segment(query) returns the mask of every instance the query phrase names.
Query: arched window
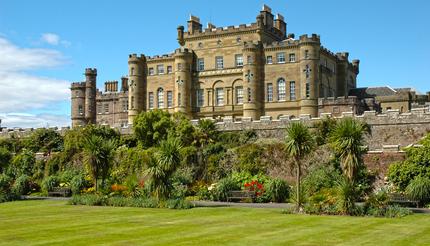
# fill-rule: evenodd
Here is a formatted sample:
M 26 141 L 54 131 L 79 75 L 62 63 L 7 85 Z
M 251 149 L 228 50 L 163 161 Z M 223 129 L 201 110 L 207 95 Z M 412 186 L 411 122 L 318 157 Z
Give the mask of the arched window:
M 157 98 L 158 108 L 164 108 L 164 90 L 161 88 L 159 88 L 157 92 Z
M 130 76 L 133 76 L 134 74 L 134 67 L 132 67 L 130 71 Z
M 286 83 L 284 79 L 283 78 L 279 78 L 281 79 L 278 79 L 277 83 L 278 95 L 278 101 L 282 101 L 286 100 Z

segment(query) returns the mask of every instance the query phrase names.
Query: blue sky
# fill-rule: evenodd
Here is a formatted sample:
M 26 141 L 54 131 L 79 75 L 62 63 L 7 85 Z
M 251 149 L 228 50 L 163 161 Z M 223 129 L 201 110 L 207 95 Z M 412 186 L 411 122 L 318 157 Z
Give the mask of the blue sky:
M 334 52 L 349 51 L 351 60 L 357 58 L 361 60 L 358 86 L 370 86 L 389 85 L 393 87 L 412 87 L 422 92 L 430 91 L 430 80 L 426 72 L 430 67 L 429 59 L 430 51 L 430 21 L 428 17 L 430 10 L 430 1 L 371 0 L 351 1 L 340 0 L 314 1 L 289 0 L 285 1 L 223 1 L 198 1 L 194 0 L 172 1 L 86 1 L 82 0 L 66 1 L 42 0 L 36 1 L 0 0 L 0 117 L 3 121 L 3 126 L 21 127 L 65 126 L 70 124 L 70 108 L 68 82 L 82 80 L 84 67 L 96 67 L 98 71 L 98 87 L 102 88 L 105 80 L 118 80 L 127 73 L 127 57 L 129 53 L 143 53 L 147 55 L 165 54 L 173 51 L 178 45 L 176 41 L 176 26 L 186 24 L 190 13 L 199 17 L 204 25 L 209 21 L 218 26 L 236 25 L 255 22 L 255 18 L 264 3 L 270 6 L 275 14 L 280 13 L 285 17 L 288 32 L 296 35 L 316 33 L 321 35 L 322 44 Z

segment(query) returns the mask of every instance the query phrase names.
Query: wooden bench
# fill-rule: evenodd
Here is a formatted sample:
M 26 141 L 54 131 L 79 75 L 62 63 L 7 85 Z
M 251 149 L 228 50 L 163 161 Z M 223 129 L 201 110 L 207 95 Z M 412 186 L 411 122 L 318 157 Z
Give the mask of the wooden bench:
M 242 190 L 238 191 L 231 191 L 228 193 L 227 202 L 229 202 L 233 200 L 236 200 L 251 199 L 253 202 L 255 198 L 255 192 L 253 191 L 245 191 Z
M 402 203 L 415 204 L 418 209 L 419 205 L 419 201 L 410 199 L 405 195 L 400 193 L 391 193 L 390 195 L 389 193 L 390 202 L 393 203 Z
M 48 196 L 61 196 L 66 197 L 71 195 L 71 190 L 70 188 L 62 187 L 55 187 L 50 191 L 48 191 Z

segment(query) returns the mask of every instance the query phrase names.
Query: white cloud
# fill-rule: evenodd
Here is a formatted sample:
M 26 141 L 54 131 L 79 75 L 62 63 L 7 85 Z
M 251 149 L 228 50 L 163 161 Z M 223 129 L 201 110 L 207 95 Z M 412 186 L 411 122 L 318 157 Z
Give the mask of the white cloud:
M 57 34 L 51 33 L 44 33 L 43 35 L 42 33 L 41 39 L 42 41 L 52 45 L 58 45 L 60 40 L 60 38 Z
M 45 114 L 41 114 L 33 115 L 35 114 L 15 113 L 10 113 L 8 114 L 0 114 L 0 118 L 2 122 L 1 126 L 11 128 L 15 127 L 26 128 L 54 127 L 55 126 L 59 127 L 70 126 L 70 116 L 66 115 Z
M 20 126 L 30 127 L 33 121 L 33 127 L 38 126 L 43 126 L 43 120 L 52 125 L 60 125 L 66 121 L 58 119 L 58 124 L 53 124 L 55 118 L 46 118 L 50 114 L 32 115 L 20 115 L 24 112 L 35 109 L 44 109 L 55 108 L 56 105 L 69 99 L 69 82 L 63 80 L 32 75 L 28 73 L 28 71 L 45 68 L 53 68 L 64 64 L 66 61 L 61 53 L 55 50 L 49 49 L 23 48 L 16 46 L 4 38 L 0 37 L 0 117 L 4 118 L 3 123 L 7 122 L 7 126 L 11 127 Z

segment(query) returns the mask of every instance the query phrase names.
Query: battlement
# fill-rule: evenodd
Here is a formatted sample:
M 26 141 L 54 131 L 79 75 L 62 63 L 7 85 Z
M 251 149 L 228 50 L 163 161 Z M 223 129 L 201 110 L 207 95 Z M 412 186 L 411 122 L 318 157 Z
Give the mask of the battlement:
M 81 89 L 86 87 L 86 83 L 84 82 L 72 82 L 71 85 L 71 89 Z
M 319 45 L 320 41 L 320 36 L 316 34 L 311 34 L 311 36 L 309 36 L 306 34 L 299 36 L 299 42 L 302 43 L 310 43 L 308 42 L 314 43 L 318 43 Z
M 263 44 L 263 47 L 266 49 L 271 49 L 282 48 L 298 46 L 299 45 L 299 41 L 298 40 L 288 39 L 287 40 L 279 41 L 266 44 Z
M 146 58 L 144 54 L 140 54 L 140 56 L 136 55 L 138 54 L 132 53 L 134 54 L 129 54 L 129 58 L 128 61 L 131 62 L 140 62 L 145 61 Z
M 174 59 L 174 53 L 171 53 L 167 54 L 159 55 L 149 56 L 145 57 L 147 58 L 147 62 L 160 61 L 169 60 Z
M 348 61 L 349 56 L 349 52 L 337 52 L 336 55 L 339 60 Z
M 259 41 L 248 41 L 243 43 L 243 48 L 248 49 L 257 49 L 261 47 L 262 45 L 263 44 Z
M 214 35 L 222 35 L 235 34 L 241 32 L 251 31 L 257 29 L 257 25 L 256 23 L 252 23 L 250 24 L 241 24 L 237 26 L 217 27 L 214 26 L 216 25 L 211 24 L 206 28 L 201 31 L 196 32 L 192 34 L 187 32 L 188 33 L 184 33 L 184 39 L 203 38 L 211 37 Z
M 95 68 L 85 68 L 85 75 L 97 75 L 97 69 Z

